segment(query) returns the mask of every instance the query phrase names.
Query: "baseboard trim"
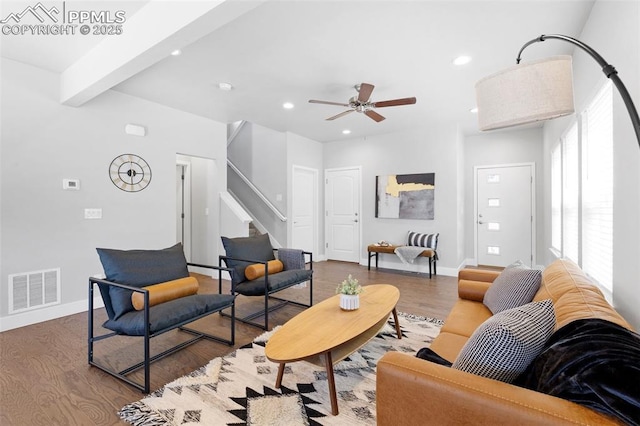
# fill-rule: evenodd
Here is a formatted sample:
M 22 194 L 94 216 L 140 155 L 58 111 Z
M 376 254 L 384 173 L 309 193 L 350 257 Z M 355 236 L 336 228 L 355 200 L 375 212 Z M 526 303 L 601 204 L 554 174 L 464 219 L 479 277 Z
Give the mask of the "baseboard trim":
M 84 300 L 51 306 L 44 308 L 3 317 L 0 318 L 0 332 L 6 331 L 51 320 L 60 318 L 66 316 L 88 311 L 88 302 L 86 298 Z M 102 308 L 104 305 L 101 297 L 99 295 L 94 298 L 94 309 Z
M 428 261 L 421 262 L 414 264 L 406 264 L 399 262 L 393 262 L 393 257 L 385 256 L 391 258 L 385 261 L 384 256 L 379 256 L 378 267 L 381 268 L 409 272 L 414 272 L 428 274 L 429 272 L 429 268 Z M 458 268 L 444 267 L 437 264 L 437 275 L 458 277 Z M 367 266 L 368 264 L 367 259 L 365 258 L 360 260 L 360 265 Z M 371 264 L 372 269 L 375 269 L 375 259 L 371 259 L 372 266 Z
M 218 270 L 214 269 L 207 268 L 194 266 L 189 266 L 189 271 L 210 277 L 216 279 L 218 278 Z M 228 274 L 226 271 L 222 271 L 223 273 L 223 279 L 225 275 L 226 274 L 228 278 Z

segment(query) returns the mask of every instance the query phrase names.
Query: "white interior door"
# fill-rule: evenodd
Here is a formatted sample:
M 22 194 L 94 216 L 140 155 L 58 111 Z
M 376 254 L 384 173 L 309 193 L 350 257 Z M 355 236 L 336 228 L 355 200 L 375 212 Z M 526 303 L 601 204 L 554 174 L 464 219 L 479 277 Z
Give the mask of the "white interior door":
M 487 167 L 476 167 L 476 251 L 478 265 L 506 266 L 518 260 L 530 266 L 534 265 L 534 164 Z
M 181 242 L 187 261 L 191 261 L 191 188 L 190 169 L 188 163 L 178 163 L 176 166 L 176 242 Z
M 317 215 L 317 188 L 318 170 L 295 166 L 293 166 L 293 175 L 292 216 L 293 217 L 291 247 L 316 253 Z
M 355 262 L 360 262 L 360 227 L 361 223 L 360 206 L 360 168 L 348 168 L 346 169 L 331 169 L 325 171 L 326 180 L 325 184 L 326 236 L 326 249 L 327 259 Z

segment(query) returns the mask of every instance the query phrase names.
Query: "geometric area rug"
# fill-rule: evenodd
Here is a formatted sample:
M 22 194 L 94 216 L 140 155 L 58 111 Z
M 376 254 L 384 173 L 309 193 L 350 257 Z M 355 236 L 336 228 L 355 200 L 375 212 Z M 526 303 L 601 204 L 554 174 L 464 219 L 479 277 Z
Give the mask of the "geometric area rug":
M 135 426 L 176 425 L 370 425 L 376 425 L 375 392 L 375 378 L 377 361 L 388 351 L 397 351 L 415 354 L 420 349 L 428 346 L 439 333 L 442 321 L 434 319 L 398 313 L 403 339 L 397 339 L 392 316 L 378 334 L 359 350 L 334 366 L 339 415 L 332 416 L 325 369 L 306 362 L 295 362 L 286 365 L 281 388 L 275 388 L 278 365 L 268 360 L 264 354 L 264 346 L 275 329 L 257 337 L 253 342 L 238 349 L 226 356 L 215 358 L 205 366 L 164 386 L 139 401 L 125 406 L 117 413 L 123 420 Z

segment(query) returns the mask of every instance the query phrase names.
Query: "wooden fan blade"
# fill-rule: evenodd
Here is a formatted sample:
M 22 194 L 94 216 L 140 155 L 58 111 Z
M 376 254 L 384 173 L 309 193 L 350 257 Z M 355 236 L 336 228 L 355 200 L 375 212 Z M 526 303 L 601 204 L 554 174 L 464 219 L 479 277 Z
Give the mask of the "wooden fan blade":
M 385 117 L 372 110 L 368 110 L 363 113 L 372 119 L 377 122 L 379 122 L 385 119 Z
M 336 119 L 346 115 L 353 112 L 355 110 L 351 109 L 346 111 L 345 111 L 334 116 L 330 117 L 326 119 L 328 121 Z
M 358 96 L 358 100 L 363 103 L 368 101 L 375 86 L 367 83 L 361 83 Z
M 377 102 L 373 103 L 373 106 L 377 108 L 395 106 L 407 105 L 416 103 L 416 99 L 415 97 L 411 97 L 409 98 L 404 98 L 392 100 L 382 101 Z
M 321 104 L 332 105 L 348 107 L 351 105 L 345 103 L 333 102 L 317 100 L 310 100 L 307 102 L 312 103 Z

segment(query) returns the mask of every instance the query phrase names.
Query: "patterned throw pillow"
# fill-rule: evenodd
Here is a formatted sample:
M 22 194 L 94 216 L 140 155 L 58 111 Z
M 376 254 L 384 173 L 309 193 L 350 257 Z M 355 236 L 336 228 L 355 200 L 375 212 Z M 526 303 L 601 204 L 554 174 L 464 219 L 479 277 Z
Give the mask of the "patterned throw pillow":
M 496 314 L 479 326 L 462 348 L 452 367 L 464 371 L 481 376 L 509 383 L 516 379 L 541 352 L 546 342 L 554 332 L 555 322 L 555 314 L 552 301 L 549 299 L 538 302 L 534 302 Z
M 411 246 L 415 246 L 428 248 L 436 250 L 438 241 L 439 233 L 431 234 L 426 234 L 409 231 L 408 234 L 407 245 Z
M 523 305 L 532 301 L 541 284 L 542 274 L 540 270 L 535 270 L 524 267 L 508 267 L 500 273 L 486 292 L 483 301 L 484 304 L 494 315 L 502 311 Z

